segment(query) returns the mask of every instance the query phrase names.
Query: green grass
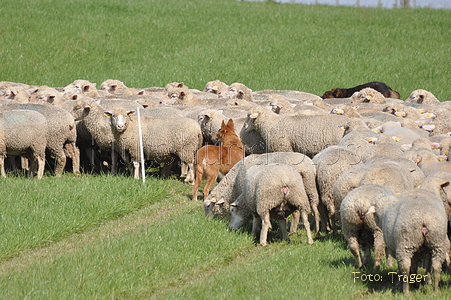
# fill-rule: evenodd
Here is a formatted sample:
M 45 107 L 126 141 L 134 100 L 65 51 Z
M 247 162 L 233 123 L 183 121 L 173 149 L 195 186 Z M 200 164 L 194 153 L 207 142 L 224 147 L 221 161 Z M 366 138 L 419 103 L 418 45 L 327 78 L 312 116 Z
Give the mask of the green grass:
M 109 78 L 122 80 L 130 87 L 164 86 L 167 82 L 184 81 L 189 87 L 202 89 L 207 81 L 219 79 L 227 83 L 242 82 L 254 90 L 269 89 L 290 89 L 320 94 L 334 86 L 347 87 L 374 80 L 384 81 L 406 98 L 413 89 L 425 88 L 442 100 L 451 100 L 448 92 L 451 75 L 451 10 L 357 8 L 207 0 L 123 1 L 117 0 L 43 1 L 4 0 L 0 8 L 0 80 L 62 87 L 77 79 L 86 79 L 99 84 Z M 322 299 L 385 299 L 404 298 L 390 281 L 389 272 L 396 269 L 381 268 L 382 282 L 354 281 L 354 260 L 341 237 L 325 237 L 308 246 L 303 229 L 293 236 L 291 243 L 275 240 L 264 248 L 256 246 L 248 231 L 229 232 L 224 221 L 205 218 L 201 202 L 190 202 L 191 186 L 172 179 L 148 178 L 145 184 L 128 176 L 84 176 L 75 179 L 70 173 L 58 179 L 46 174 L 43 180 L 27 180 L 21 176 L 0 179 L 0 299 Z M 430 285 L 412 291 L 411 299 L 451 299 L 450 275 L 443 272 L 438 296 L 433 295 Z M 375 275 L 371 269 L 362 272 Z
M 184 81 L 189 87 L 202 89 L 207 81 L 219 79 L 227 83 L 242 82 L 254 90 L 271 89 L 290 89 L 320 94 L 333 87 L 349 87 L 370 81 L 383 81 L 399 92 L 404 100 L 415 89 L 421 88 L 431 91 L 441 100 L 450 100 L 448 89 L 451 72 L 451 10 L 362 8 L 298 5 L 207 0 L 179 1 L 172 0 L 160 1 L 117 1 L 15 1 L 7 0 L 2 2 L 0 26 L 0 79 L 31 84 L 44 84 L 52 86 L 64 86 L 77 79 L 86 79 L 98 84 L 109 78 L 122 80 L 130 87 L 164 86 L 167 82 Z

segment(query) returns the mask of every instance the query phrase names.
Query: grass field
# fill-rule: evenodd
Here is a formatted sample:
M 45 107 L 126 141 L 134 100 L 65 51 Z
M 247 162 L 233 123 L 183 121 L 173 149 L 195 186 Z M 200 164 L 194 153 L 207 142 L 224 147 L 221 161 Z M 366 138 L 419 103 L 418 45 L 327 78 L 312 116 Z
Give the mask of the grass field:
M 184 81 L 189 87 L 202 89 L 207 81 L 219 79 L 227 83 L 242 82 L 254 90 L 269 89 L 289 89 L 321 94 L 334 86 L 347 87 L 374 80 L 386 82 L 405 99 L 412 90 L 422 88 L 431 91 L 441 100 L 449 100 L 449 80 L 451 76 L 451 10 L 406 9 L 392 10 L 364 8 L 294 5 L 211 0 L 175 1 L 125 1 L 117 0 L 81 1 L 44 0 L 40 1 L 4 0 L 0 8 L 0 80 L 62 87 L 77 79 L 86 79 L 99 84 L 108 78 L 121 80 L 130 87 L 164 86 L 167 82 Z M 86 175 L 76 178 L 69 173 L 60 178 L 45 176 L 42 181 L 13 177 L 0 180 L 0 299 L 336 299 L 389 299 L 404 298 L 395 288 L 395 281 L 384 264 L 381 273 L 353 268 L 354 260 L 341 237 L 324 236 L 313 245 L 308 245 L 303 229 L 293 236 L 290 243 L 275 241 L 265 248 L 256 247 L 248 231 L 229 232 L 224 221 L 205 218 L 201 203 L 189 201 L 192 187 L 175 179 L 148 178 L 145 184 L 128 176 Z M 451 299 L 450 274 L 442 273 L 439 295 L 433 295 L 431 286 L 422 285 L 411 293 L 411 299 Z M 371 275 L 377 275 L 378 281 L 360 280 Z

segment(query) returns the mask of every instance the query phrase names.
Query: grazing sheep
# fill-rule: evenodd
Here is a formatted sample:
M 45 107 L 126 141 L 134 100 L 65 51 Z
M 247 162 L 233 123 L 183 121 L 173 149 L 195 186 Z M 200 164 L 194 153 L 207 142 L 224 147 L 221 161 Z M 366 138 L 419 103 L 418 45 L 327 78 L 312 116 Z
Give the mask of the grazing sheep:
M 45 151 L 47 144 L 48 131 L 47 124 L 47 120 L 41 113 L 27 110 L 2 110 L 0 113 L 0 163 L 1 175 L 6 178 L 6 174 L 4 166 L 4 162 L 6 155 L 19 155 L 27 157 L 32 163 L 28 174 L 32 177 L 37 164 L 38 179 L 42 179 L 45 165 Z
M 333 196 L 333 187 L 336 180 L 341 174 L 350 168 L 356 166 L 363 164 L 362 159 L 353 152 L 342 147 L 336 146 L 330 146 L 313 157 L 312 161 L 316 166 L 317 171 L 316 176 L 316 182 L 320 197 L 320 211 L 323 231 L 326 231 L 326 226 L 329 220 L 331 221 L 333 233 L 337 234 L 335 210 L 335 206 Z
M 368 87 L 354 93 L 351 97 L 351 103 L 374 103 L 383 104 L 387 101 L 383 94 L 372 88 Z
M 438 288 L 442 264 L 449 259 L 450 242 L 447 236 L 447 224 L 448 220 L 441 199 L 434 193 L 429 191 L 414 189 L 416 190 L 406 191 L 397 197 L 395 196 L 383 194 L 375 197 L 372 201 L 372 205 L 367 212 L 374 212 L 376 224 L 381 228 L 384 236 L 384 240 L 390 255 L 394 256 L 398 262 L 398 273 L 410 278 L 412 268 L 412 274 L 416 273 L 418 262 L 421 258 L 430 256 L 434 273 L 434 292 L 438 293 Z M 404 295 L 409 295 L 409 281 L 405 280 L 402 282 Z
M 393 90 L 383 82 L 370 82 L 351 88 L 333 88 L 332 90 L 325 92 L 322 97 L 323 99 L 328 98 L 346 98 L 351 97 L 354 93 L 366 88 L 371 88 L 381 93 L 384 97 L 400 99 L 399 93 Z
M 77 135 L 75 123 L 74 119 L 71 114 L 62 108 L 51 105 L 27 104 L 22 104 L 14 101 L 12 102 L 2 103 L 5 109 L 19 109 L 36 111 L 42 114 L 46 118 L 47 122 L 48 133 L 47 148 L 56 159 L 55 176 L 60 177 L 64 170 L 66 163 L 66 156 L 72 159 L 72 166 L 74 175 L 79 175 L 79 151 L 76 146 Z
M 174 160 L 174 156 L 180 159 L 181 163 L 188 166 L 188 172 L 185 181 L 194 181 L 193 166 L 196 151 L 202 146 L 202 133 L 200 127 L 194 120 L 186 118 L 175 119 L 141 117 L 142 129 L 143 150 L 146 159 L 165 163 L 163 170 L 164 174 L 170 167 Z M 122 157 L 126 163 L 130 165 L 133 169 L 134 178 L 139 179 L 139 164 L 141 158 L 137 118 L 131 116 L 136 111 L 128 111 L 122 108 L 116 108 L 112 111 L 104 111 L 105 116 L 110 117 L 116 149 L 120 152 Z
M 369 184 L 371 185 L 363 185 L 349 192 L 341 203 L 340 211 L 342 230 L 344 237 L 348 243 L 350 251 L 354 255 L 356 268 L 362 268 L 368 266 L 371 258 L 370 248 L 374 247 L 375 258 L 374 265 L 374 270 L 378 272 L 380 265 L 380 261 L 385 252 L 385 245 L 382 232 L 375 222 L 373 214 L 365 215 L 370 207 L 372 199 L 379 194 L 395 195 L 395 191 L 391 188 L 386 186 Z M 364 250 L 364 258 L 362 263 L 360 251 L 360 244 Z
M 286 226 L 286 218 L 296 210 L 300 210 L 304 226 L 306 230 L 309 244 L 313 244 L 308 217 L 310 211 L 310 207 L 302 179 L 298 172 L 291 166 L 282 164 L 269 164 L 267 165 L 254 165 L 247 170 L 244 180 L 243 189 L 241 194 L 231 206 L 231 213 L 230 228 L 234 230 L 240 228 L 246 220 L 249 213 L 253 214 L 253 235 L 257 239 L 257 229 L 261 223 L 260 244 L 264 247 L 267 243 L 267 232 L 271 227 L 270 218 L 278 219 L 282 239 L 288 240 L 288 236 Z
M 430 92 L 423 89 L 419 89 L 412 91 L 408 98 L 404 101 L 407 103 L 413 103 L 429 105 L 435 105 L 440 103 L 440 101 Z
M 319 199 L 315 178 L 316 174 L 316 169 L 311 159 L 301 153 L 289 152 L 276 152 L 258 155 L 254 154 L 246 157 L 241 161 L 237 163 L 212 191 L 204 202 L 204 209 L 207 216 L 219 216 L 229 220 L 230 218 L 230 203 L 242 193 L 244 177 L 248 168 L 253 165 L 266 165 L 272 163 L 285 164 L 293 166 L 301 176 L 304 183 L 304 187 L 308 197 L 313 216 L 315 220 L 315 235 L 319 238 L 320 226 L 320 216 L 318 211 Z M 298 216 L 296 212 L 293 216 L 290 232 L 292 233 L 296 231 L 298 226 Z
M 320 115 L 304 116 L 278 115 L 267 108 L 261 107 L 256 107 L 249 110 L 247 119 L 245 125 L 248 132 L 254 130 L 258 132 L 266 143 L 268 152 L 299 152 L 305 154 L 310 157 L 312 157 L 329 146 L 338 144 L 346 131 L 341 127 L 350 119 L 346 117 L 335 115 Z
M 216 80 L 207 82 L 203 92 L 210 92 L 208 93 L 218 94 L 219 91 L 225 90 L 228 86 L 227 84 L 219 80 Z

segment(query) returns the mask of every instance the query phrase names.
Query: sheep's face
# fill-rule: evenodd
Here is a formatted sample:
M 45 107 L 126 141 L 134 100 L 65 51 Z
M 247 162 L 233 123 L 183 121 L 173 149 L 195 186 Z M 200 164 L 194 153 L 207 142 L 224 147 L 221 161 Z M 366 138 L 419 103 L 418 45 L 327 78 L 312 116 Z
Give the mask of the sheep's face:
M 135 111 L 129 111 L 122 110 L 113 112 L 107 111 L 105 111 L 104 114 L 105 116 L 110 118 L 111 120 L 111 125 L 113 129 L 120 133 L 125 131 L 127 126 L 127 121 L 128 117 L 132 115 Z
M 245 215 L 243 210 L 244 210 L 239 202 L 235 202 L 230 205 L 230 211 L 231 217 L 229 225 L 229 228 L 233 230 L 237 230 L 243 226 L 248 220 Z

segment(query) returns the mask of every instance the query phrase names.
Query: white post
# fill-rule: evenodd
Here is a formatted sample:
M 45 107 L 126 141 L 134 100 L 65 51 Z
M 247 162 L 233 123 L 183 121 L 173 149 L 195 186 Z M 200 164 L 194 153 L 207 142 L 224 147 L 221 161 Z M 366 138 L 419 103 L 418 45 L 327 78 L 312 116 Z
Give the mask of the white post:
M 142 130 L 140 116 L 140 111 L 138 106 L 137 108 L 138 125 L 139 135 L 140 148 L 141 160 L 141 170 L 142 180 L 144 184 L 145 182 L 145 171 L 144 154 L 143 147 Z

